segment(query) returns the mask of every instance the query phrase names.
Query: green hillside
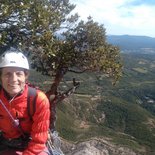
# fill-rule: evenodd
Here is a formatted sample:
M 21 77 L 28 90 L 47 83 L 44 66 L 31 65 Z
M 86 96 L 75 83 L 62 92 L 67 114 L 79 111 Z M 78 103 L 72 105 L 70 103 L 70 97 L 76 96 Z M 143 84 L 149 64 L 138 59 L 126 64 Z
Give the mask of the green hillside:
M 131 53 L 129 54 L 122 54 L 123 59 L 124 63 L 124 71 L 123 76 L 120 80 L 119 83 L 114 86 L 111 85 L 110 81 L 106 80 L 103 75 L 97 75 L 92 73 L 76 74 L 71 74 L 66 75 L 65 80 L 63 80 L 67 82 L 62 82 L 60 89 L 67 89 L 66 86 L 69 87 L 72 79 L 74 76 L 81 84 L 75 94 L 68 98 L 62 103 L 59 104 L 57 110 L 57 128 L 62 138 L 72 141 L 82 141 L 94 137 L 104 137 L 118 145 L 123 145 L 127 146 L 135 151 L 145 154 L 145 150 L 147 151 L 147 155 L 155 154 L 155 89 L 154 85 L 155 81 L 155 55 L 147 55 L 141 54 Z M 32 83 L 36 83 L 41 89 L 47 89 L 50 83 L 49 81 L 49 77 L 41 76 L 40 74 L 33 71 L 30 80 Z

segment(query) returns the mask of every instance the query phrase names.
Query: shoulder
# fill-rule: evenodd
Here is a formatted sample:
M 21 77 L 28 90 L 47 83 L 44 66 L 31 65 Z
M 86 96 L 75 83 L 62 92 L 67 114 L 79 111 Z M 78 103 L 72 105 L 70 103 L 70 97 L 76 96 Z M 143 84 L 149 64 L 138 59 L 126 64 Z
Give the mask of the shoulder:
M 32 87 L 28 85 L 27 84 L 26 88 L 30 97 L 33 96 L 31 97 L 35 98 L 35 102 L 37 107 L 41 107 L 47 105 L 45 106 L 49 106 L 49 101 L 45 93 L 39 89 L 37 88 Z
M 41 99 L 47 99 L 47 98 L 46 94 L 42 91 L 41 90 L 37 90 L 37 97 Z
M 36 104 L 39 106 L 45 106 L 49 107 L 49 101 L 46 95 L 43 91 L 39 90 L 37 90 L 37 95 Z
M 26 89 L 25 89 L 29 96 L 35 96 L 40 99 L 46 99 L 47 97 L 44 92 L 39 89 L 27 84 L 26 87 Z

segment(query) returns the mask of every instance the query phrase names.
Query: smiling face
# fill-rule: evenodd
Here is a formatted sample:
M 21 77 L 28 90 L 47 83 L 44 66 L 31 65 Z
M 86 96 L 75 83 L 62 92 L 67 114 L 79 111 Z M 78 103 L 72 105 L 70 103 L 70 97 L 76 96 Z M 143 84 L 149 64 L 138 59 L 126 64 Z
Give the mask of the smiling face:
M 2 68 L 1 73 L 1 83 L 3 87 L 8 94 L 13 97 L 14 96 L 23 90 L 25 85 L 26 80 L 28 77 L 28 72 L 24 71 L 24 69 L 16 67 L 4 67 L 6 68 Z

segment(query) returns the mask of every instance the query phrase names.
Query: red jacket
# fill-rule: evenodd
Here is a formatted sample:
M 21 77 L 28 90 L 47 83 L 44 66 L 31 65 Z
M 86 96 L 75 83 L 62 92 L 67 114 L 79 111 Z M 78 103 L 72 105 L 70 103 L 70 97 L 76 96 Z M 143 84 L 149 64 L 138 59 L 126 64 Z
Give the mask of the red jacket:
M 20 125 L 24 133 L 29 133 L 32 139 L 29 143 L 27 148 L 24 150 L 23 155 L 35 155 L 45 149 L 45 144 L 47 140 L 50 120 L 50 113 L 49 102 L 45 94 L 42 92 L 38 90 L 37 91 L 36 108 L 35 113 L 33 116 L 33 121 L 31 121 L 28 115 L 27 108 L 27 104 L 28 86 L 26 85 L 24 90 L 21 94 L 16 97 L 9 103 L 9 101 L 3 89 L 0 90 L 0 98 L 10 112 L 14 118 L 18 118 L 20 121 Z M 2 135 L 6 138 L 17 138 L 22 135 L 21 134 L 17 128 L 13 126 L 12 122 L 8 114 L 4 109 L 0 103 L 0 130 L 3 131 L 4 135 Z

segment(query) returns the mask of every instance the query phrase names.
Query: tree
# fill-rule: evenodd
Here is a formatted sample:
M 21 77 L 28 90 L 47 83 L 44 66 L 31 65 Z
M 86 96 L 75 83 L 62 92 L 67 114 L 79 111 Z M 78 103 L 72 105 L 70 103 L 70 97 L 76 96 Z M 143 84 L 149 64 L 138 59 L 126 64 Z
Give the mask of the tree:
M 89 71 L 100 72 L 112 78 L 116 81 L 120 77 L 121 73 L 122 66 L 120 58 L 119 49 L 116 47 L 111 45 L 106 42 L 106 38 L 105 29 L 103 25 L 99 25 L 98 23 L 93 21 L 93 19 L 89 16 L 87 21 L 78 21 L 79 17 L 78 14 L 70 15 L 71 11 L 75 8 L 75 5 L 70 4 L 68 0 L 1 0 L 0 5 L 0 45 L 1 49 L 6 49 L 6 47 L 14 46 L 19 47 L 25 50 L 30 57 L 33 66 L 36 70 L 55 78 L 54 79 L 51 88 L 47 93 L 48 96 L 55 94 L 56 96 L 53 100 L 57 101 L 57 89 L 62 79 L 66 73 L 70 71 L 78 73 Z M 73 84 L 76 84 L 75 79 Z M 61 99 L 64 98 L 62 94 Z M 51 104 L 53 101 L 51 98 Z
M 0 4 L 0 45 L 3 46 L 7 45 L 8 46 L 15 46 L 30 47 L 35 45 L 40 47 L 44 45 L 45 47 L 45 41 L 52 41 L 49 43 L 53 43 L 54 39 L 54 33 L 62 27 L 59 26 L 67 20 L 69 20 L 65 17 L 73 10 L 75 6 L 70 4 L 68 0 L 62 0 L 64 1 L 58 0 L 1 0 Z M 51 40 L 44 40 L 45 38 Z
M 103 25 L 99 25 L 96 21 L 95 23 L 92 18 L 88 16 L 88 19 L 85 23 L 84 21 L 80 21 L 76 27 L 68 30 L 64 34 L 66 38 L 66 41 L 71 43 L 70 44 L 74 47 L 72 47 L 74 52 L 73 60 L 71 63 L 74 67 L 78 68 L 82 72 L 87 70 L 92 71 L 103 73 L 110 77 L 111 77 L 116 80 L 117 80 L 120 75 L 121 67 L 122 67 L 120 61 L 119 49 L 118 48 L 107 43 L 106 40 L 105 29 Z

